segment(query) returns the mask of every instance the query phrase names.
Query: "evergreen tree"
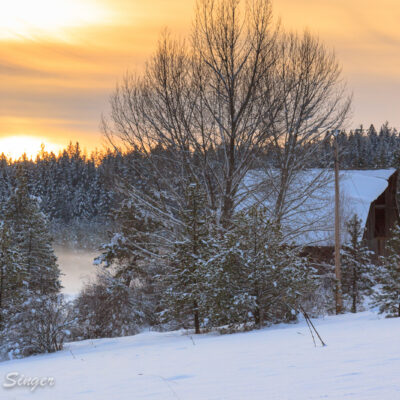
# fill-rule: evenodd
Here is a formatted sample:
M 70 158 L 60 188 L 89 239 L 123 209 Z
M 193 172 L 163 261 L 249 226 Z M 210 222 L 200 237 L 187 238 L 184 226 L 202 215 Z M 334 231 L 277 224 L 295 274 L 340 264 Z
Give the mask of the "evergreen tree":
M 386 313 L 388 317 L 400 317 L 400 227 L 398 224 L 392 231 L 390 237 L 387 242 L 385 250 L 386 254 L 380 267 L 377 271 L 377 279 L 380 284 L 380 289 L 374 296 L 374 304 L 379 307 L 379 313 Z
M 13 242 L 13 238 L 11 234 L 10 229 L 6 223 L 2 221 L 0 224 L 0 330 L 1 328 L 1 322 L 3 318 L 2 316 L 4 313 L 12 304 L 16 299 L 21 297 L 21 291 L 24 287 L 23 283 L 24 278 L 19 261 L 20 259 L 18 252 L 18 250 Z
M 206 273 L 205 266 L 210 255 L 211 243 L 205 206 L 205 195 L 198 183 L 192 182 L 187 185 L 184 195 L 185 207 L 181 214 L 180 218 L 182 225 L 176 241 L 173 246 L 172 252 L 167 255 L 167 267 L 163 282 L 165 286 L 164 307 L 163 315 L 166 320 L 174 318 L 184 323 L 191 318 L 196 334 L 200 332 L 200 327 L 205 315 L 203 316 Z
M 49 234 L 47 220 L 39 208 L 38 200 L 29 194 L 25 170 L 21 167 L 18 172 L 17 180 L 18 184 L 3 208 L 3 214 L 4 220 L 0 227 L 0 265 L 1 325 L 0 334 L 1 338 L 0 353 L 6 353 L 10 357 L 18 357 L 43 352 L 55 351 L 61 348 L 66 334 L 64 330 L 66 321 L 63 298 L 57 294 L 61 288 L 60 273 L 51 244 L 51 238 Z
M 12 229 L 14 243 L 18 250 L 20 261 L 20 273 L 23 277 L 23 283 L 31 293 L 44 294 L 57 293 L 60 289 L 61 285 L 60 280 L 60 271 L 56 262 L 56 257 L 51 243 L 52 239 L 49 233 L 48 223 L 46 217 L 40 210 L 38 200 L 28 193 L 27 180 L 22 167 L 18 172 L 18 184 L 16 188 L 5 205 L 5 209 L 4 216 L 6 221 Z
M 242 250 L 246 280 L 245 286 L 254 302 L 251 312 L 257 325 L 262 326 L 267 323 L 289 320 L 292 320 L 306 294 L 313 292 L 313 278 L 314 270 L 306 265 L 306 258 L 299 256 L 300 248 L 285 242 L 279 226 L 269 221 L 264 207 L 252 207 L 241 219 L 238 238 Z
M 315 271 L 308 266 L 305 259 L 300 256 L 300 249 L 293 245 L 287 245 L 278 226 L 267 219 L 264 207 L 253 207 L 249 210 L 237 213 L 234 218 L 232 230 L 226 232 L 221 239 L 214 242 L 214 247 L 212 256 L 206 264 L 206 277 L 205 290 L 206 314 L 211 326 L 228 325 L 232 326 L 246 324 L 261 326 L 270 323 L 292 320 L 296 318 L 296 313 L 306 296 L 313 291 L 314 285 L 313 276 Z
M 254 298 L 252 298 L 245 283 L 248 277 L 245 268 L 245 260 L 242 248 L 238 238 L 236 229 L 233 226 L 230 230 L 219 232 L 218 231 L 213 234 L 212 254 L 205 265 L 205 277 L 203 299 L 207 325 L 211 328 L 225 325 L 229 325 L 232 329 L 246 323 L 250 320 L 250 313 L 254 307 Z
M 157 248 L 156 244 L 152 242 L 153 238 L 151 234 L 156 228 L 156 223 L 143 212 L 140 208 L 136 206 L 133 199 L 124 199 L 121 204 L 113 213 L 113 221 L 114 229 L 109 234 L 110 241 L 102 246 L 102 255 L 96 259 L 96 264 L 101 264 L 106 268 L 113 267 L 116 276 L 123 278 L 128 287 L 133 279 L 140 279 L 146 276 L 146 268 L 143 261 L 147 259 Z
M 113 220 L 114 230 L 109 233 L 109 242 L 102 246 L 102 254 L 95 260 L 95 264 L 100 265 L 107 270 L 107 279 L 99 278 L 101 284 L 98 288 L 107 286 L 109 297 L 114 296 L 118 299 L 125 289 L 125 296 L 129 296 L 129 305 L 142 313 L 142 320 L 153 325 L 158 320 L 155 316 L 155 304 L 159 301 L 160 295 L 157 282 L 155 278 L 157 271 L 157 265 L 153 260 L 157 255 L 159 244 L 154 242 L 154 234 L 158 226 L 141 208 L 137 207 L 133 199 L 125 199 L 113 214 Z
M 347 230 L 349 237 L 349 243 L 343 246 L 342 251 L 342 289 L 345 300 L 351 304 L 350 308 L 351 312 L 356 313 L 358 308 L 362 304 L 364 297 L 372 294 L 372 289 L 374 282 L 372 278 L 373 268 L 372 259 L 373 253 L 365 247 L 362 241 L 362 237 L 363 231 L 361 225 L 361 220 L 355 215 L 347 222 Z

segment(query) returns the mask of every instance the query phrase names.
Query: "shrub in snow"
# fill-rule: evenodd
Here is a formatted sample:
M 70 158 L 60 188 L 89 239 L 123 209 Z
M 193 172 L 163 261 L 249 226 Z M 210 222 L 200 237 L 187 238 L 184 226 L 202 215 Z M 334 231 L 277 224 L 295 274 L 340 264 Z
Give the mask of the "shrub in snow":
M 335 288 L 336 280 L 334 266 L 329 263 L 318 263 L 318 272 L 313 278 L 313 287 L 308 290 L 303 302 L 303 306 L 309 315 L 315 317 L 328 314 L 335 314 Z
M 73 331 L 73 337 L 76 339 L 81 339 L 125 336 L 134 334 L 138 332 L 138 326 L 144 322 L 144 314 L 138 298 L 135 295 L 135 291 L 134 287 L 129 286 L 122 280 L 105 273 L 98 276 L 95 282 L 87 284 L 80 293 L 74 303 L 74 311 L 76 320 L 76 324 Z
M 354 314 L 362 304 L 365 296 L 371 295 L 373 290 L 374 282 L 372 275 L 375 267 L 372 262 L 373 253 L 364 246 L 362 240 L 363 231 L 361 225 L 361 220 L 355 215 L 347 222 L 347 230 L 350 238 L 350 242 L 343 246 L 341 253 L 342 260 L 342 290 L 345 304 Z
M 31 294 L 25 301 L 20 304 L 12 304 L 3 314 L 3 323 L 1 332 L 2 340 L 1 350 L 3 354 L 7 354 L 8 358 L 18 358 L 41 353 L 51 353 L 62 349 L 65 339 L 69 336 L 73 321 L 68 307 L 62 295 L 39 295 Z

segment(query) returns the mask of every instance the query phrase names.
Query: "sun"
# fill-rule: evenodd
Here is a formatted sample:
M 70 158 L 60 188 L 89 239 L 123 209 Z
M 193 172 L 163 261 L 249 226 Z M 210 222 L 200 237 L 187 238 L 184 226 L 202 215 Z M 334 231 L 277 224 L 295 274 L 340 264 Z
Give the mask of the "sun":
M 16 160 L 20 158 L 23 154 L 27 155 L 28 159 L 34 159 L 40 151 L 43 144 L 45 147 L 45 151 L 50 152 L 52 151 L 56 153 L 61 149 L 61 146 L 49 142 L 40 138 L 29 136 L 8 136 L 10 137 L 0 138 L 0 154 L 3 153 L 9 158 Z
M 43 34 L 48 35 L 61 35 L 64 28 L 83 26 L 101 21 L 107 17 L 107 13 L 99 0 L 12 0 L 4 3 L 0 12 L 0 39 L 15 39 L 34 36 Z

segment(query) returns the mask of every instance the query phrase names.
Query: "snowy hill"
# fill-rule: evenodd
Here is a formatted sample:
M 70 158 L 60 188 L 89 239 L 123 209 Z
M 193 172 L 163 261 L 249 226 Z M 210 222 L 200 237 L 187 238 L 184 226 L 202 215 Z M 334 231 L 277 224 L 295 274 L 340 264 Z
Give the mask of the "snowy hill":
M 0 363 L 0 375 L 4 386 L 6 373 L 16 372 L 27 377 L 53 377 L 55 381 L 52 387 L 39 387 L 32 393 L 26 388 L 0 388 L 0 399 L 81 400 L 137 400 L 141 399 L 220 400 L 266 399 L 270 400 L 355 399 L 370 399 L 389 400 L 400 399 L 400 319 L 384 319 L 370 312 L 326 318 L 313 321 L 328 346 L 315 348 L 305 322 L 292 325 L 281 325 L 259 331 L 221 336 L 214 334 L 191 336 L 182 332 L 162 333 L 147 332 L 131 337 L 69 343 L 62 352 Z

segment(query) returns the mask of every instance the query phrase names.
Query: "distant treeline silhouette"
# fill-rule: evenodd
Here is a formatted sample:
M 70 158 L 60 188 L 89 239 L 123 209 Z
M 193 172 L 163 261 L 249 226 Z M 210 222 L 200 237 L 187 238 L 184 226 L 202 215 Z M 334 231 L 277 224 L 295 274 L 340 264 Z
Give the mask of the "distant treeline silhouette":
M 71 242 L 81 245 L 90 244 L 97 245 L 97 240 L 93 239 L 103 233 L 112 222 L 110 218 L 110 211 L 118 206 L 124 195 L 120 192 L 121 186 L 138 185 L 144 184 L 150 178 L 140 176 L 140 162 L 146 163 L 145 156 L 136 152 L 123 153 L 114 150 L 96 151 L 88 155 L 83 152 L 79 143 L 69 145 L 57 155 L 44 149 L 38 154 L 35 160 L 30 160 L 24 156 L 17 160 L 8 159 L 4 154 L 0 156 L 0 199 L 5 202 L 16 184 L 17 167 L 22 165 L 26 172 L 30 194 L 40 198 L 41 209 L 49 218 L 56 241 Z M 348 132 L 342 131 L 339 136 L 341 169 L 357 169 L 398 168 L 400 164 L 400 133 L 386 123 L 377 131 L 372 124 L 368 129 L 360 128 Z M 326 167 L 332 159 L 333 151 L 332 140 L 321 140 L 318 152 L 308 160 L 308 168 Z M 260 168 L 266 164 L 273 165 L 275 161 L 273 146 L 264 149 L 253 167 Z M 168 159 L 168 149 L 156 148 L 157 153 L 164 152 Z M 219 149 L 210 149 L 218 157 Z

